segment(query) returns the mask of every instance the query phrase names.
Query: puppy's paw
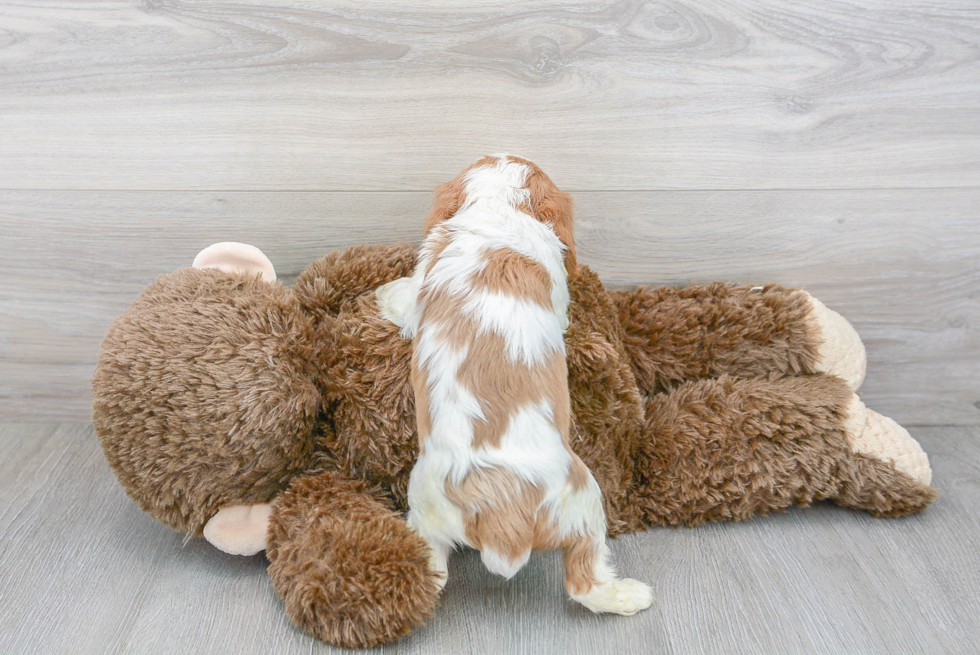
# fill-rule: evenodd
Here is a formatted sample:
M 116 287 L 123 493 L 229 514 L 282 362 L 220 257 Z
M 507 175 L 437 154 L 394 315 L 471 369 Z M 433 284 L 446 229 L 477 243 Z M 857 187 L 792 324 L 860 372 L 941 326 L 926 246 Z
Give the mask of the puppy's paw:
M 417 281 L 412 277 L 403 277 L 381 286 L 375 291 L 376 300 L 381 316 L 401 328 L 402 337 L 412 338 L 414 332 L 413 317 L 419 291 Z
M 649 607 L 653 601 L 653 591 L 651 587 L 634 579 L 625 578 L 610 581 L 593 587 L 591 591 L 580 596 L 571 597 L 595 613 L 612 613 L 629 616 Z

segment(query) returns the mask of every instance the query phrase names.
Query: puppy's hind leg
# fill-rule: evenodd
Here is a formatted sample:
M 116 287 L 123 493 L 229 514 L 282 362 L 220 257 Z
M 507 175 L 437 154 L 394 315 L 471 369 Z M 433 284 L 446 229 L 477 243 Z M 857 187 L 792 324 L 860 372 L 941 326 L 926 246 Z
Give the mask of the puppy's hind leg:
M 609 550 L 603 538 L 597 538 L 592 535 L 584 535 L 577 540 L 568 542 L 563 547 L 563 553 L 566 576 L 566 588 L 571 598 L 595 613 L 614 613 L 624 615 L 631 615 L 650 606 L 653 600 L 653 592 L 649 586 L 639 581 L 628 578 L 619 578 L 609 562 Z
M 448 558 L 453 546 L 437 536 L 436 532 L 428 528 L 426 519 L 418 512 L 413 510 L 408 513 L 407 524 L 414 531 L 427 543 L 431 551 L 428 568 L 437 574 L 438 591 L 443 589 L 448 579 Z
M 570 494 L 562 505 L 562 513 L 558 522 L 565 527 L 562 545 L 567 590 L 571 598 L 595 613 L 614 613 L 624 615 L 631 615 L 650 606 L 653 600 L 653 592 L 649 586 L 637 580 L 626 578 L 619 578 L 609 560 L 609 551 L 606 541 L 606 523 L 601 501 L 600 489 L 588 469 L 576 458 L 575 466 L 581 466 L 588 474 L 587 483 L 580 489 Z

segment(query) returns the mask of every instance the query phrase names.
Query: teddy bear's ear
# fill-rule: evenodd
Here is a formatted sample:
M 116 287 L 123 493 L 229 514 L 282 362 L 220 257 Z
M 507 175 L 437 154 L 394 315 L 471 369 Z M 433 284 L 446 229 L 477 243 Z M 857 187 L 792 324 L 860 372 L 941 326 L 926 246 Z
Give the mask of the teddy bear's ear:
M 269 524 L 272 512 L 272 503 L 226 506 L 219 510 L 215 516 L 210 519 L 203 529 L 205 539 L 220 550 L 229 554 L 247 556 L 254 555 L 266 549 Z
M 222 242 L 211 245 L 203 250 L 195 257 L 192 266 L 199 269 L 210 268 L 216 268 L 229 273 L 256 273 L 261 274 L 262 279 L 268 282 L 275 282 L 277 278 L 273 265 L 266 255 L 260 250 L 254 246 L 242 243 L 232 242 Z

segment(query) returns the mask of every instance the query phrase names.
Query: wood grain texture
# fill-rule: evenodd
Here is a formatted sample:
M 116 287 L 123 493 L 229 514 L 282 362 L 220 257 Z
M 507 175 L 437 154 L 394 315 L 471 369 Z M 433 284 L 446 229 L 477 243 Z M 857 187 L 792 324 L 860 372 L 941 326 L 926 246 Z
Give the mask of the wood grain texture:
M 980 421 L 980 259 L 980 195 L 971 190 L 941 190 L 823 191 L 613 192 L 576 193 L 578 245 L 582 261 L 595 268 L 606 282 L 618 286 L 646 283 L 682 284 L 717 280 L 804 286 L 854 323 L 866 342 L 870 366 L 863 392 L 869 406 L 906 424 L 972 424 Z M 13 418 L 85 420 L 90 416 L 89 381 L 105 329 L 157 275 L 188 265 L 198 250 L 221 239 L 251 242 L 266 251 L 287 283 L 326 251 L 354 244 L 417 240 L 420 222 L 430 203 L 429 193 L 287 193 L 0 191 L 0 240 L 5 245 L 0 272 L 0 416 Z
M 826 504 L 740 523 L 713 524 L 694 529 L 657 529 L 612 541 L 616 563 L 623 573 L 651 582 L 657 593 L 653 607 L 631 618 L 596 616 L 563 597 L 560 560 L 554 555 L 540 554 L 510 583 L 486 573 L 474 551 L 453 555 L 445 597 L 429 625 L 406 639 L 377 650 L 381 653 L 514 653 L 532 655 L 614 652 L 645 653 L 969 653 L 979 638 L 980 520 L 976 515 L 980 486 L 980 427 L 912 429 L 931 456 L 935 481 L 943 495 L 925 513 L 900 519 L 879 519 Z M 339 653 L 308 638 L 289 625 L 268 580 L 263 557 L 239 558 L 222 554 L 198 538 L 183 544 L 181 537 L 140 512 L 119 487 L 103 459 L 90 425 L 2 424 L 0 436 L 0 652 L 120 653 L 125 652 Z
M 887 0 L 838 0 L 774 5 L 760 0 L 534 2 L 371 2 L 158 0 L 72 4 L 52 0 L 5 0 L 0 12 L 0 188 L 308 190 L 428 190 L 486 152 L 512 151 L 533 158 L 570 190 L 973 187 L 980 183 L 980 8 L 974 0 L 931 0 L 928 4 Z

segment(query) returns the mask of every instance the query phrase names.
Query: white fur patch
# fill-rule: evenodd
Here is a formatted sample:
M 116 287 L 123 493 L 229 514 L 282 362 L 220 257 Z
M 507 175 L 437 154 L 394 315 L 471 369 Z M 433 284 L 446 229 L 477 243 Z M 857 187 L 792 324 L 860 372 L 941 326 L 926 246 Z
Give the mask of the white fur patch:
M 633 579 L 625 578 L 612 580 L 604 584 L 597 585 L 588 593 L 571 597 L 595 613 L 612 613 L 629 616 L 649 607 L 653 601 L 653 591 L 648 585 Z
M 403 329 L 412 324 L 412 315 L 416 306 L 419 289 L 419 280 L 413 277 L 403 277 L 381 286 L 375 291 L 376 299 L 382 317 Z
M 513 560 L 507 558 L 497 553 L 490 548 L 485 547 L 481 552 L 481 559 L 485 566 L 489 571 L 506 579 L 512 578 L 528 562 L 531 552 L 530 548 L 519 557 Z
M 526 165 L 507 160 L 505 156 L 498 156 L 498 162 L 496 166 L 483 166 L 469 171 L 464 178 L 464 186 L 466 197 L 462 210 L 479 201 L 490 200 L 495 201 L 509 207 L 515 207 L 527 201 L 529 197 L 529 191 L 525 186 L 527 176 L 530 171 Z
M 463 309 L 466 314 L 477 321 L 481 334 L 492 332 L 504 338 L 510 359 L 532 366 L 544 363 L 556 353 L 565 353 L 562 328 L 553 311 L 546 310 L 536 303 L 502 294 L 482 291 L 471 294 Z

